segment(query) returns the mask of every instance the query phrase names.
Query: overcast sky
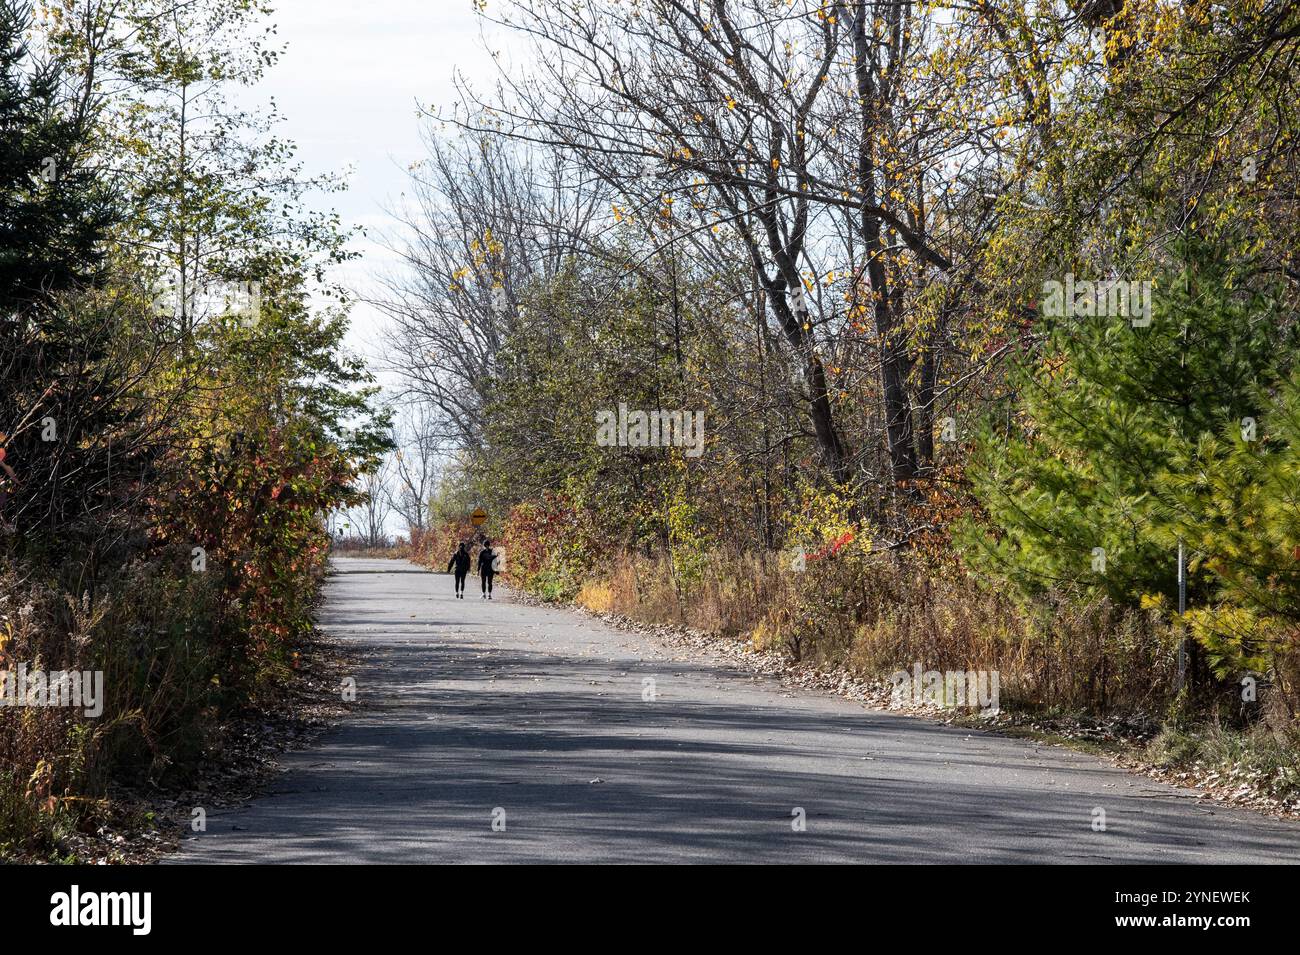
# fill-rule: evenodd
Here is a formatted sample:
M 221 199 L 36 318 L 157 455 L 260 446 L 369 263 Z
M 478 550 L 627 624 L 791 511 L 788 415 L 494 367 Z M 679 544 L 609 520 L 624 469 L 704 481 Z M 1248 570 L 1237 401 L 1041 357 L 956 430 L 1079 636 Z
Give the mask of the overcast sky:
M 491 82 L 496 73 L 470 0 L 279 0 L 273 19 L 286 49 L 280 61 L 249 95 L 263 104 L 273 97 L 286 120 L 278 129 L 279 135 L 296 142 L 307 173 L 352 169 L 349 191 L 317 198 L 318 205 L 336 208 L 346 224 L 366 226 L 372 233 L 387 226 L 383 208 L 396 202 L 405 186 L 405 167 L 423 155 L 417 105 L 445 109 L 454 101 L 453 74 L 458 70 L 480 85 Z M 339 274 L 339 280 L 363 294 L 373 288 L 373 278 L 392 263 L 386 252 L 373 239 L 356 244 L 364 257 Z M 360 302 L 354 309 L 349 347 L 372 357 L 382 350 L 378 333 L 382 317 Z

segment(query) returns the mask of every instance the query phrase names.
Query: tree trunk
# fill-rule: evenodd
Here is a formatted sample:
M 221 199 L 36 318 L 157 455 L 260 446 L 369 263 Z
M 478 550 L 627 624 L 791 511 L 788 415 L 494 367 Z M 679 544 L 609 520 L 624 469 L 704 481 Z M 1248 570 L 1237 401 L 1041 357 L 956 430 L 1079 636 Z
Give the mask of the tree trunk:
M 907 380 L 910 362 L 906 332 L 901 326 L 888 290 L 888 277 L 881 250 L 882 227 L 879 217 L 865 211 L 876 204 L 875 161 L 873 150 L 877 89 L 872 73 L 866 29 L 867 17 L 866 4 L 860 0 L 856 3 L 852 26 L 856 63 L 855 68 L 861 120 L 857 175 L 863 203 L 859 224 L 871 287 L 874 319 L 880 351 L 880 369 L 887 442 L 893 477 L 898 482 L 915 476 L 917 463 Z
M 804 316 L 795 312 L 790 303 L 784 278 L 769 279 L 762 276 L 768 301 L 787 339 L 802 361 L 809 401 L 809 413 L 818 447 L 825 465 L 838 482 L 848 480 L 848 468 L 843 446 L 834 423 L 834 415 L 828 392 L 825 370 L 816 350 L 815 343 L 803 326 Z

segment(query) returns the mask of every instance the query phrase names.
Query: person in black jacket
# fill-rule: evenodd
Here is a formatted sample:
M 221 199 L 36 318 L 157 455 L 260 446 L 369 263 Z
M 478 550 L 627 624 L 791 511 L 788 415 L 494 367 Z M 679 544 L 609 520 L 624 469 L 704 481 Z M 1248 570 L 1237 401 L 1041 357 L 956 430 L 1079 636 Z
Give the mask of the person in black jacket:
M 454 566 L 456 598 L 463 599 L 463 593 L 466 577 L 470 568 L 471 558 L 465 543 L 461 542 L 457 550 L 452 556 L 448 564 L 448 572 L 452 571 Z
M 492 588 L 496 555 L 492 549 L 490 540 L 484 539 L 483 545 L 478 554 L 478 569 L 481 577 L 482 589 L 482 599 L 492 600 Z

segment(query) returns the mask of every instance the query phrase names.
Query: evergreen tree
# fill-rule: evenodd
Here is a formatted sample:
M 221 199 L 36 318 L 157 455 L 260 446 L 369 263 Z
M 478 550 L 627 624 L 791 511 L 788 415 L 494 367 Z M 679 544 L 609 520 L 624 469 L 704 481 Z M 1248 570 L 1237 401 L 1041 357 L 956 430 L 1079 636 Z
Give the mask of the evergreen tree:
M 102 259 L 101 237 L 115 217 L 111 196 L 84 163 L 88 144 L 86 131 L 81 122 L 62 108 L 60 70 L 57 62 L 35 63 L 24 37 L 30 21 L 30 7 L 10 0 L 0 3 L 0 313 L 10 320 L 16 310 L 91 279 Z
M 1131 316 L 1077 314 L 1097 310 L 1087 307 L 1045 321 L 1046 348 L 1024 357 L 1012 377 L 1019 405 L 1001 425 L 989 422 L 978 441 L 970 472 L 975 491 L 993 526 L 993 535 L 969 527 L 964 537 L 972 564 L 1006 577 L 1027 595 L 1054 587 L 1072 592 L 1100 592 L 1125 603 L 1173 594 L 1176 588 L 1178 527 L 1198 518 L 1206 503 L 1199 495 L 1175 490 L 1193 448 L 1203 439 L 1258 413 L 1257 394 L 1279 378 L 1291 335 L 1282 322 L 1273 289 L 1249 281 L 1249 270 L 1220 261 L 1212 244 L 1189 240 L 1174 248 L 1176 263 L 1154 281 L 1150 325 Z M 1197 600 L 1209 595 L 1204 576 L 1191 582 Z
M 1263 674 L 1273 669 L 1280 654 L 1295 655 L 1297 627 L 1300 622 L 1300 492 L 1300 375 L 1294 371 L 1272 394 L 1262 390 L 1254 404 L 1263 411 L 1236 421 L 1227 421 L 1218 434 L 1206 434 L 1181 457 L 1171 488 L 1177 506 L 1177 519 L 1163 532 L 1166 540 L 1176 536 L 1186 542 L 1192 565 L 1213 577 L 1213 599 L 1205 605 L 1189 607 L 1188 620 L 1196 639 L 1206 648 L 1209 665 L 1221 675 L 1251 671 Z
M 0 528 L 19 531 L 27 544 L 39 544 L 81 517 L 95 513 L 108 498 L 110 469 L 126 478 L 138 447 L 122 430 L 136 413 L 118 400 L 126 383 L 143 372 L 121 350 L 124 309 L 89 295 L 102 277 L 107 232 L 117 218 L 113 196 L 88 165 L 91 135 L 81 115 L 64 104 L 60 62 L 37 63 L 25 40 L 31 13 L 27 6 L 6 0 L 0 3 L 0 441 L 5 467 L 0 473 Z M 116 456 L 109 445 L 117 438 Z

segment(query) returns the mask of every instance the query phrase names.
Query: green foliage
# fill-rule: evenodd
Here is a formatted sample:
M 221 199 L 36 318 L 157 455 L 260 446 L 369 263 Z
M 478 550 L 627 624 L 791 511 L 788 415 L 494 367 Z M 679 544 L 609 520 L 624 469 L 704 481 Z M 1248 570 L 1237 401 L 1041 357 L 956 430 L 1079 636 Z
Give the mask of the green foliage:
M 1181 455 L 1177 472 L 1171 479 L 1172 496 L 1179 505 L 1176 520 L 1163 536 L 1179 535 L 1189 543 L 1194 566 L 1213 577 L 1215 600 L 1208 606 L 1190 608 L 1189 623 L 1209 654 L 1209 661 L 1218 673 L 1249 671 L 1266 674 L 1278 660 L 1296 662 L 1300 618 L 1300 467 L 1300 371 L 1295 370 L 1275 388 L 1261 388 L 1255 393 L 1253 407 L 1260 410 L 1243 421 L 1228 421 L 1218 433 L 1207 433 Z
M 0 319 L 7 328 L 14 320 L 13 311 L 18 305 L 35 306 L 48 301 L 52 295 L 92 280 L 102 263 L 105 231 L 120 218 L 112 190 L 87 166 L 91 134 L 65 101 L 60 61 L 35 62 L 26 39 L 31 26 L 30 5 L 13 0 L 0 3 L 0 191 Z
M 220 107 L 220 84 L 255 80 L 267 62 L 248 33 L 263 14 L 262 4 L 201 2 L 151 20 L 142 5 L 84 7 L 80 22 L 63 9 L 45 10 L 42 38 L 53 65 L 34 68 L 23 45 L 25 10 L 0 6 L 0 368 L 0 665 L 104 671 L 104 714 L 92 720 L 65 708 L 5 711 L 0 722 L 0 853 L 56 856 L 55 843 L 71 827 L 91 827 L 112 802 L 99 797 L 123 782 L 165 783 L 187 777 L 219 747 L 223 719 L 278 699 L 309 633 L 329 543 L 323 515 L 355 501 L 354 478 L 389 449 L 389 425 L 363 363 L 342 353 L 347 308 L 312 308 L 313 294 L 338 295 L 320 279 L 344 243 L 332 215 L 297 214 L 298 183 L 286 148 L 241 139 L 262 129 L 241 114 L 176 110 L 176 91 Z M 193 285 L 216 279 L 258 283 L 257 301 L 241 313 L 210 297 L 199 310 L 160 315 L 153 299 L 161 263 Z M 133 171 L 115 178 L 122 194 L 113 197 L 96 171 L 106 164 Z M 224 46 L 204 51 L 199 39 L 219 35 Z M 102 92 L 122 82 L 111 107 Z
M 1292 337 L 1280 317 L 1280 301 L 1267 281 L 1252 280 L 1248 270 L 1220 262 L 1213 244 L 1189 242 L 1176 250 L 1179 264 L 1156 277 L 1151 326 L 1134 328 L 1126 317 L 1080 317 L 1046 321 L 1046 345 L 1023 356 L 1011 381 L 1019 399 L 1010 428 L 994 419 L 986 423 L 968 473 L 993 528 L 991 536 L 974 527 L 965 536 L 968 558 L 978 567 L 1007 577 L 1027 596 L 1054 589 L 1077 593 L 1099 592 L 1133 606 L 1142 595 L 1171 595 L 1176 583 L 1176 527 L 1201 520 L 1208 502 L 1194 494 L 1172 492 L 1185 470 L 1189 448 L 1258 412 L 1258 394 L 1276 380 L 1289 356 Z M 1203 573 L 1192 581 L 1192 599 L 1204 600 L 1212 584 Z

